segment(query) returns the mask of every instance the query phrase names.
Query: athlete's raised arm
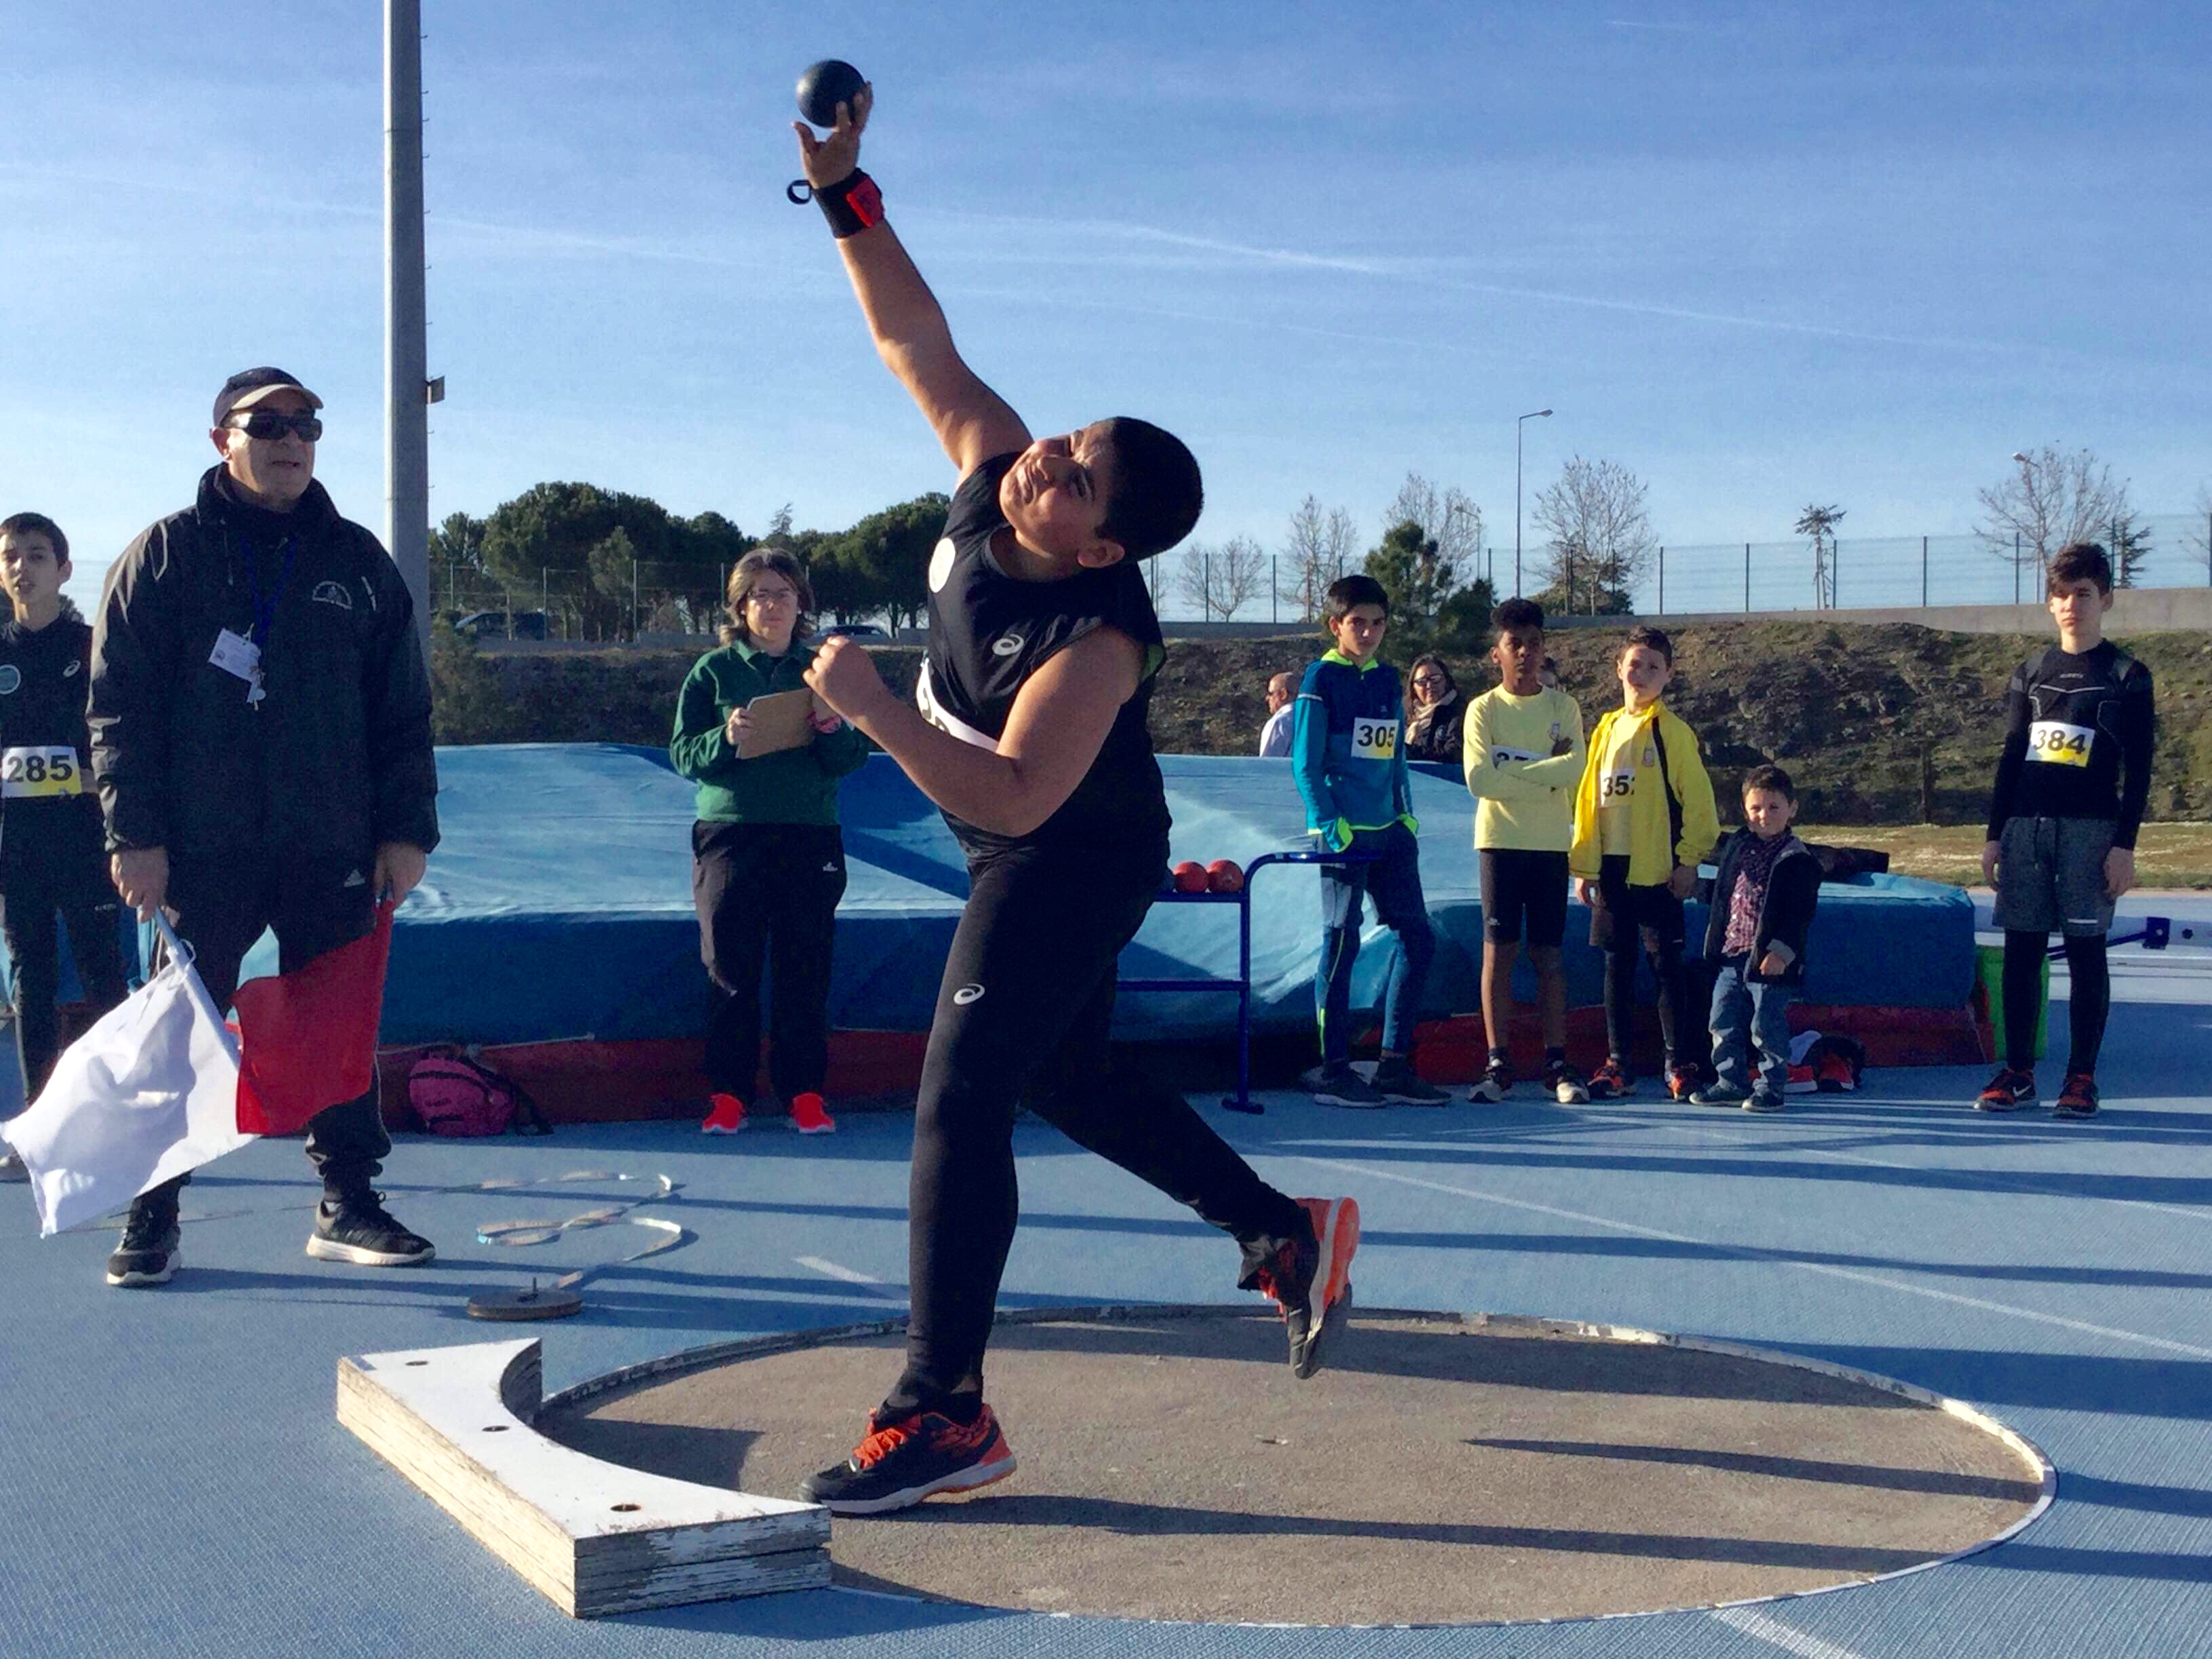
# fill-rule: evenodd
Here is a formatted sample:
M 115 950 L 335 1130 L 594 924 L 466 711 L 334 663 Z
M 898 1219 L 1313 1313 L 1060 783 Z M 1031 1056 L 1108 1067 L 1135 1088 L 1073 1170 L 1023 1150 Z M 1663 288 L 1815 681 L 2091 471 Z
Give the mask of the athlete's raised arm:
M 805 123 L 794 122 L 806 179 L 831 221 L 842 258 L 881 359 L 912 394 L 961 477 L 990 457 L 1027 447 L 1031 435 L 1013 410 L 968 368 L 954 345 L 943 311 L 883 214 L 880 193 L 858 167 L 860 141 L 872 105 L 872 87 L 864 87 L 849 105 L 839 104 L 836 124 L 827 138 L 817 138 Z

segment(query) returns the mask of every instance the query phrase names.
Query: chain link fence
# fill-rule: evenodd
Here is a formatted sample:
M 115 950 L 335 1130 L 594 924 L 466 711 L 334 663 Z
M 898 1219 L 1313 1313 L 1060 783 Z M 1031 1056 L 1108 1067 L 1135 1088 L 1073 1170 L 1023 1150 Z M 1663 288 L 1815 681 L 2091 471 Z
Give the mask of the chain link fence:
M 1644 561 L 1627 585 L 1631 607 L 1639 614 L 1750 613 L 2039 603 L 2045 588 L 2042 561 L 2033 546 L 1968 535 L 1844 538 L 1827 543 L 1817 560 L 1809 538 L 1659 546 Z M 1362 568 L 1362 556 L 1307 575 L 1300 561 L 1279 555 L 1263 556 L 1260 570 L 1226 568 L 1219 549 L 1175 549 L 1146 562 L 1146 578 L 1163 621 L 1304 624 L 1314 617 L 1306 595 L 1318 595 L 1335 576 Z M 2212 514 L 2138 516 L 2099 535 L 2118 567 L 2125 544 L 2129 567 L 2117 571 L 2126 587 L 2163 589 L 2212 587 Z M 1488 579 L 1501 599 L 1516 592 L 1514 550 L 1510 546 L 1480 548 L 1462 575 Z M 1519 592 L 1539 594 L 1553 582 L 1552 549 L 1523 544 Z
M 618 571 L 611 584 L 581 570 L 541 568 L 535 581 L 510 582 L 465 563 L 433 563 L 429 574 L 435 614 L 464 635 L 479 640 L 539 640 L 613 643 L 635 640 L 640 635 L 693 638 L 710 643 L 721 620 L 726 572 L 714 566 L 629 560 L 626 584 Z

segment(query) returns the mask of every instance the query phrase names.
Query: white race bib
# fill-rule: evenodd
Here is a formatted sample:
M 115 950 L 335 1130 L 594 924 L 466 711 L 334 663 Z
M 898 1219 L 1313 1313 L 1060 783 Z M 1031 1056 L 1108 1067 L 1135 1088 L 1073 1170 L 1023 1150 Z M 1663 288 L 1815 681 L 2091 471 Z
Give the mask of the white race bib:
M 1636 775 L 1634 770 L 1627 769 L 1601 775 L 1601 803 L 1626 799 L 1632 794 Z
M 0 752 L 0 796 L 8 799 L 76 797 L 82 793 L 79 757 L 71 745 L 12 747 Z
M 2095 734 L 2093 728 L 2052 720 L 2033 721 L 2030 729 L 2027 757 L 2029 761 L 2085 768 L 2089 764 Z
M 1351 749 L 1354 757 L 1389 762 L 1396 756 L 1400 730 L 1400 721 L 1355 718 L 1352 728 Z

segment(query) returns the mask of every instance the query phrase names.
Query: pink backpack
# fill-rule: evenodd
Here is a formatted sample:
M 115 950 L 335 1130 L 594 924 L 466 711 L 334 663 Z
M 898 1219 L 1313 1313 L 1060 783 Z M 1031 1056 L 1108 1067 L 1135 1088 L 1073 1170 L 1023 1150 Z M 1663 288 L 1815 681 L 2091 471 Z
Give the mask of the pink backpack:
M 517 1133 L 550 1134 L 551 1131 L 536 1102 L 519 1083 L 474 1060 L 458 1049 L 424 1055 L 409 1070 L 409 1103 L 428 1133 L 446 1137 L 483 1137 L 501 1134 L 512 1127 Z

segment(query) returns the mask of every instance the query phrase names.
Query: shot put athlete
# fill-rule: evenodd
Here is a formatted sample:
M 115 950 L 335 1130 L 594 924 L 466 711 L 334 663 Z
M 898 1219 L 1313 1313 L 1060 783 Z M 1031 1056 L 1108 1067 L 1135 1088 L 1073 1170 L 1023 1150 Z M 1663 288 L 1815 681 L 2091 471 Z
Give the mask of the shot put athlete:
M 1022 1097 L 1072 1138 L 1193 1208 L 1243 1246 L 1241 1287 L 1264 1291 L 1283 1309 L 1294 1370 L 1310 1376 L 1347 1300 L 1358 1212 L 1352 1200 L 1292 1199 L 1267 1186 L 1179 1097 L 1110 1062 L 1108 1038 L 1118 959 L 1163 884 L 1170 821 L 1146 720 L 1163 638 L 1138 564 L 1188 534 L 1202 502 L 1197 464 L 1178 439 L 1139 420 L 1111 418 L 1040 440 L 958 356 L 942 310 L 886 222 L 878 187 L 856 165 L 872 95 L 865 87 L 838 114 L 828 139 L 797 127 L 807 181 L 826 214 L 881 358 L 916 400 L 960 478 L 928 571 L 929 642 L 914 707 L 888 691 L 863 648 L 842 637 L 824 643 L 806 678 L 823 699 L 888 752 L 942 810 L 969 862 L 972 887 L 940 987 L 917 1108 L 908 1218 L 911 1311 L 904 1369 L 848 1461 L 810 1478 L 806 1495 L 841 1514 L 889 1510 L 1011 1474 L 1016 1459 L 984 1398 L 983 1358 L 1018 1213 L 1011 1126 Z

